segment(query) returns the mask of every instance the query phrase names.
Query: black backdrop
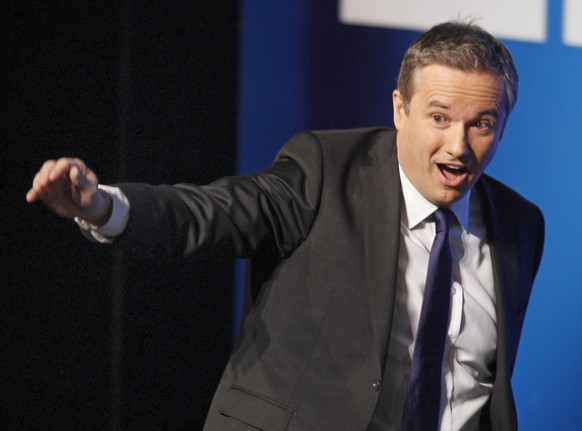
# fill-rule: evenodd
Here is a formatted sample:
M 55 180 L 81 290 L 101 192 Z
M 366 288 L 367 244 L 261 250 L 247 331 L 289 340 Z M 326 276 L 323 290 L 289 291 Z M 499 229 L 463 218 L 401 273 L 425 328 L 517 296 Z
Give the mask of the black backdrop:
M 28 205 L 24 197 L 35 173 L 45 159 L 66 155 L 81 157 L 96 170 L 102 183 L 140 181 L 152 183 L 203 182 L 234 172 L 236 140 L 238 4 L 235 0 L 151 2 L 103 1 L 38 2 L 22 0 L 3 7 L 1 31 L 1 184 L 2 188 L 0 322 L 0 430 L 124 429 L 199 429 L 230 350 L 233 265 L 218 255 L 187 263 L 156 262 L 116 252 L 112 247 L 93 244 L 82 238 L 72 222 L 58 218 L 40 204 Z

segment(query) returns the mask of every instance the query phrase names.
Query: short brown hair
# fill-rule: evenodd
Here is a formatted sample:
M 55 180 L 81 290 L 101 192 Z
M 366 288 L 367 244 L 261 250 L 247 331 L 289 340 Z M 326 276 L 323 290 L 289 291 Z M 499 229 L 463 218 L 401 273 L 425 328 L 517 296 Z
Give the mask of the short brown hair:
M 402 96 L 405 109 L 408 113 L 410 100 L 415 91 L 414 82 L 417 71 L 423 67 L 432 64 L 438 64 L 465 71 L 472 71 L 488 73 L 498 77 L 502 82 L 504 89 L 504 102 L 507 114 L 511 112 L 517 100 L 518 84 L 518 75 L 510 53 L 502 43 L 489 33 L 480 27 L 471 23 L 453 22 L 447 22 L 433 27 L 419 36 L 406 52 L 401 65 L 397 86 Z

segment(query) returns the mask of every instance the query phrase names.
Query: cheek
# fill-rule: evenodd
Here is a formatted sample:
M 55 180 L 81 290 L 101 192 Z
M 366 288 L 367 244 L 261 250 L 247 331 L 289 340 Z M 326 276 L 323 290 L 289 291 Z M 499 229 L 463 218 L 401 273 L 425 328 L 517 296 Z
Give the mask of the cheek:
M 431 169 L 433 157 L 438 154 L 443 144 L 441 136 L 425 124 L 417 122 L 409 125 L 404 130 L 397 132 L 402 135 L 402 148 L 399 150 L 401 162 L 405 162 L 409 170 L 414 170 L 419 173 L 428 171 Z
M 433 147 L 427 137 L 421 133 L 413 133 L 410 137 L 408 149 L 408 155 L 409 159 L 414 160 L 419 169 L 422 167 L 423 170 L 427 162 L 431 157 L 434 152 Z
M 428 128 L 425 132 L 417 137 L 417 141 L 419 143 L 416 149 L 418 157 L 430 161 L 435 156 L 441 153 L 446 145 L 446 140 L 442 133 L 436 133 Z

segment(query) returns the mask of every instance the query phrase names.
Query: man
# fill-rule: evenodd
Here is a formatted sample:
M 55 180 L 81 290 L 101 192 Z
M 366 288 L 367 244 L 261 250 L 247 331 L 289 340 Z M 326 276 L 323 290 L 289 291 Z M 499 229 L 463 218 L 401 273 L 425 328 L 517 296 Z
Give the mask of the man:
M 393 99 L 395 130 L 384 128 L 308 132 L 298 135 L 283 147 L 272 166 L 255 175 L 224 178 L 207 186 L 124 184 L 114 187 L 98 186 L 97 176 L 79 159 L 48 160 L 39 171 L 27 196 L 29 202 L 41 200 L 61 216 L 72 217 L 97 240 L 144 252 L 188 257 L 214 247 L 238 257 L 250 257 L 247 298 L 241 334 L 216 393 L 207 418 L 206 430 L 396 430 L 400 429 L 481 430 L 517 430 L 517 422 L 510 381 L 527 303 L 541 258 L 544 235 L 543 217 L 538 208 L 483 172 L 494 155 L 517 96 L 517 75 L 509 52 L 500 42 L 474 24 L 449 23 L 436 26 L 419 37 L 406 53 Z M 436 381 L 418 391 L 410 389 L 416 375 L 415 342 L 426 319 L 429 332 L 439 325 L 423 317 L 431 270 L 427 269 L 431 257 L 438 214 L 448 214 L 444 245 L 450 259 L 446 281 L 443 342 L 437 358 Z M 418 392 L 436 401 L 434 418 L 410 396 Z

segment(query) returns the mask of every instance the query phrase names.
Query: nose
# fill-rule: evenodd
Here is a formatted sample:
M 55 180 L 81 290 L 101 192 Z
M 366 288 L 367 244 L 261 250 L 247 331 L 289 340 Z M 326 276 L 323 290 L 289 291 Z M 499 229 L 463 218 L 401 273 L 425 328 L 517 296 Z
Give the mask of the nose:
M 462 158 L 469 153 L 469 134 L 467 129 L 461 125 L 456 126 L 458 127 L 451 127 L 449 130 L 449 134 L 447 142 L 447 152 L 456 158 Z

